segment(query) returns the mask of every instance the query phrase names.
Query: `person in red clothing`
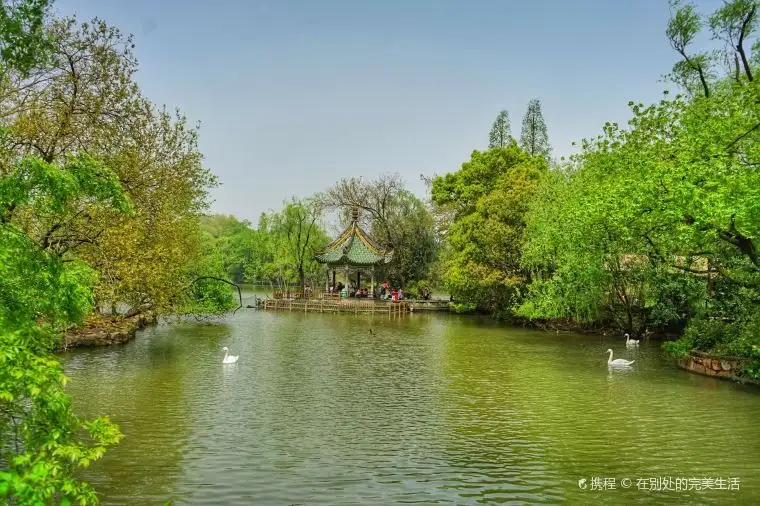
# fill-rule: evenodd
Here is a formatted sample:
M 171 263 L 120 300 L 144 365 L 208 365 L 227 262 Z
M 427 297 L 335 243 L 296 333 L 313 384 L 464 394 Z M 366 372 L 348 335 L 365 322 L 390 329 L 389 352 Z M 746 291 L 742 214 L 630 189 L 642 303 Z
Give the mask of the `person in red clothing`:
M 399 301 L 398 300 L 398 292 L 395 288 L 392 292 L 392 300 L 395 302 Z

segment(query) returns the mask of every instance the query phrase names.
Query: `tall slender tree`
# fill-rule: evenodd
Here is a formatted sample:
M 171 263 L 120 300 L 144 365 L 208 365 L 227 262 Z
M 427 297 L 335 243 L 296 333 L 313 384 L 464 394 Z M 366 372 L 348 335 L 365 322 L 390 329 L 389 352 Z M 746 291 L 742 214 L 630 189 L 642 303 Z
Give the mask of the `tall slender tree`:
M 548 160 L 551 152 L 546 124 L 541 109 L 541 105 L 539 99 L 532 99 L 528 104 L 527 110 L 522 122 L 520 145 L 533 156 L 541 156 Z
M 511 138 L 511 126 L 508 110 L 501 110 L 498 114 L 492 126 L 489 136 L 489 149 L 502 148 L 507 146 Z

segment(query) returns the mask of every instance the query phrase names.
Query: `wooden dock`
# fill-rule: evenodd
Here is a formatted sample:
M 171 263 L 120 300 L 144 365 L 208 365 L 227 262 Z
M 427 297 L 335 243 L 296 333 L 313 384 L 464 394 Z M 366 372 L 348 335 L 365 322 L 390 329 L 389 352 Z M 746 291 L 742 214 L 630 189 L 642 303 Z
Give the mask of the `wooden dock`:
M 393 302 L 368 299 L 333 299 L 329 298 L 307 299 L 294 299 L 276 298 L 263 300 L 262 309 L 272 311 L 289 311 L 331 313 L 394 315 L 401 314 L 406 314 L 412 311 L 410 303 L 406 301 Z

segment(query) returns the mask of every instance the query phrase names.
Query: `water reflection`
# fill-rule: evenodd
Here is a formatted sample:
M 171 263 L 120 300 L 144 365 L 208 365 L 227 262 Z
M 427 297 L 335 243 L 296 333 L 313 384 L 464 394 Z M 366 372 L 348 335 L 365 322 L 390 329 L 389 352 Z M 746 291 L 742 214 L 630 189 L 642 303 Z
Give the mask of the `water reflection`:
M 402 318 L 241 311 L 232 318 L 210 324 L 190 322 L 150 329 L 134 342 L 121 347 L 75 351 L 65 356 L 76 408 L 88 414 L 110 414 L 126 434 L 123 443 L 87 473 L 103 496 L 103 504 L 161 504 L 168 498 L 190 504 L 391 504 L 400 502 L 489 503 L 620 503 L 666 501 L 678 503 L 724 504 L 726 494 L 690 491 L 655 496 L 632 490 L 601 493 L 578 489 L 577 480 L 594 476 L 687 475 L 733 474 L 742 478 L 741 495 L 730 500 L 752 504 L 760 500 L 760 473 L 755 466 L 760 453 L 760 397 L 756 390 L 685 373 L 664 361 L 655 342 L 627 352 L 619 339 L 524 331 L 486 320 L 424 313 Z M 605 349 L 613 348 L 617 356 L 637 360 L 631 370 L 607 370 Z M 236 365 L 221 365 L 223 345 L 241 356 Z
M 97 483 L 97 490 L 108 498 L 107 504 L 134 504 L 134 497 L 139 497 L 147 503 L 163 502 L 174 493 L 177 487 L 176 477 L 180 474 L 182 457 L 189 433 L 185 420 L 190 417 L 183 393 L 187 369 L 176 367 L 177 350 L 181 348 L 181 344 L 172 339 L 164 339 L 174 331 L 166 326 L 147 330 L 145 337 L 155 334 L 153 338 L 143 339 L 142 346 L 132 343 L 117 347 L 72 351 L 67 366 L 67 372 L 73 379 L 68 389 L 73 393 L 75 410 L 85 415 L 109 415 L 119 426 L 126 437 L 95 466 L 84 473 L 85 478 Z
M 610 381 L 623 380 L 627 380 L 627 376 L 635 373 L 636 372 L 633 366 L 626 367 L 608 367 L 608 378 Z

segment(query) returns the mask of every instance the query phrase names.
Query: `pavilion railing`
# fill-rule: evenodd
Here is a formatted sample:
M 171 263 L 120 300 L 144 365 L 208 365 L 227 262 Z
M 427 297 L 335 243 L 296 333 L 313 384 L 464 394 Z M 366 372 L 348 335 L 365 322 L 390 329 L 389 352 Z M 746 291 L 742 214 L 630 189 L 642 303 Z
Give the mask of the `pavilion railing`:
M 294 290 L 280 290 L 272 292 L 272 298 L 276 300 L 318 300 L 322 299 L 339 300 L 341 297 L 339 293 L 331 292 L 313 291 L 309 290 L 303 291 L 299 289 Z

